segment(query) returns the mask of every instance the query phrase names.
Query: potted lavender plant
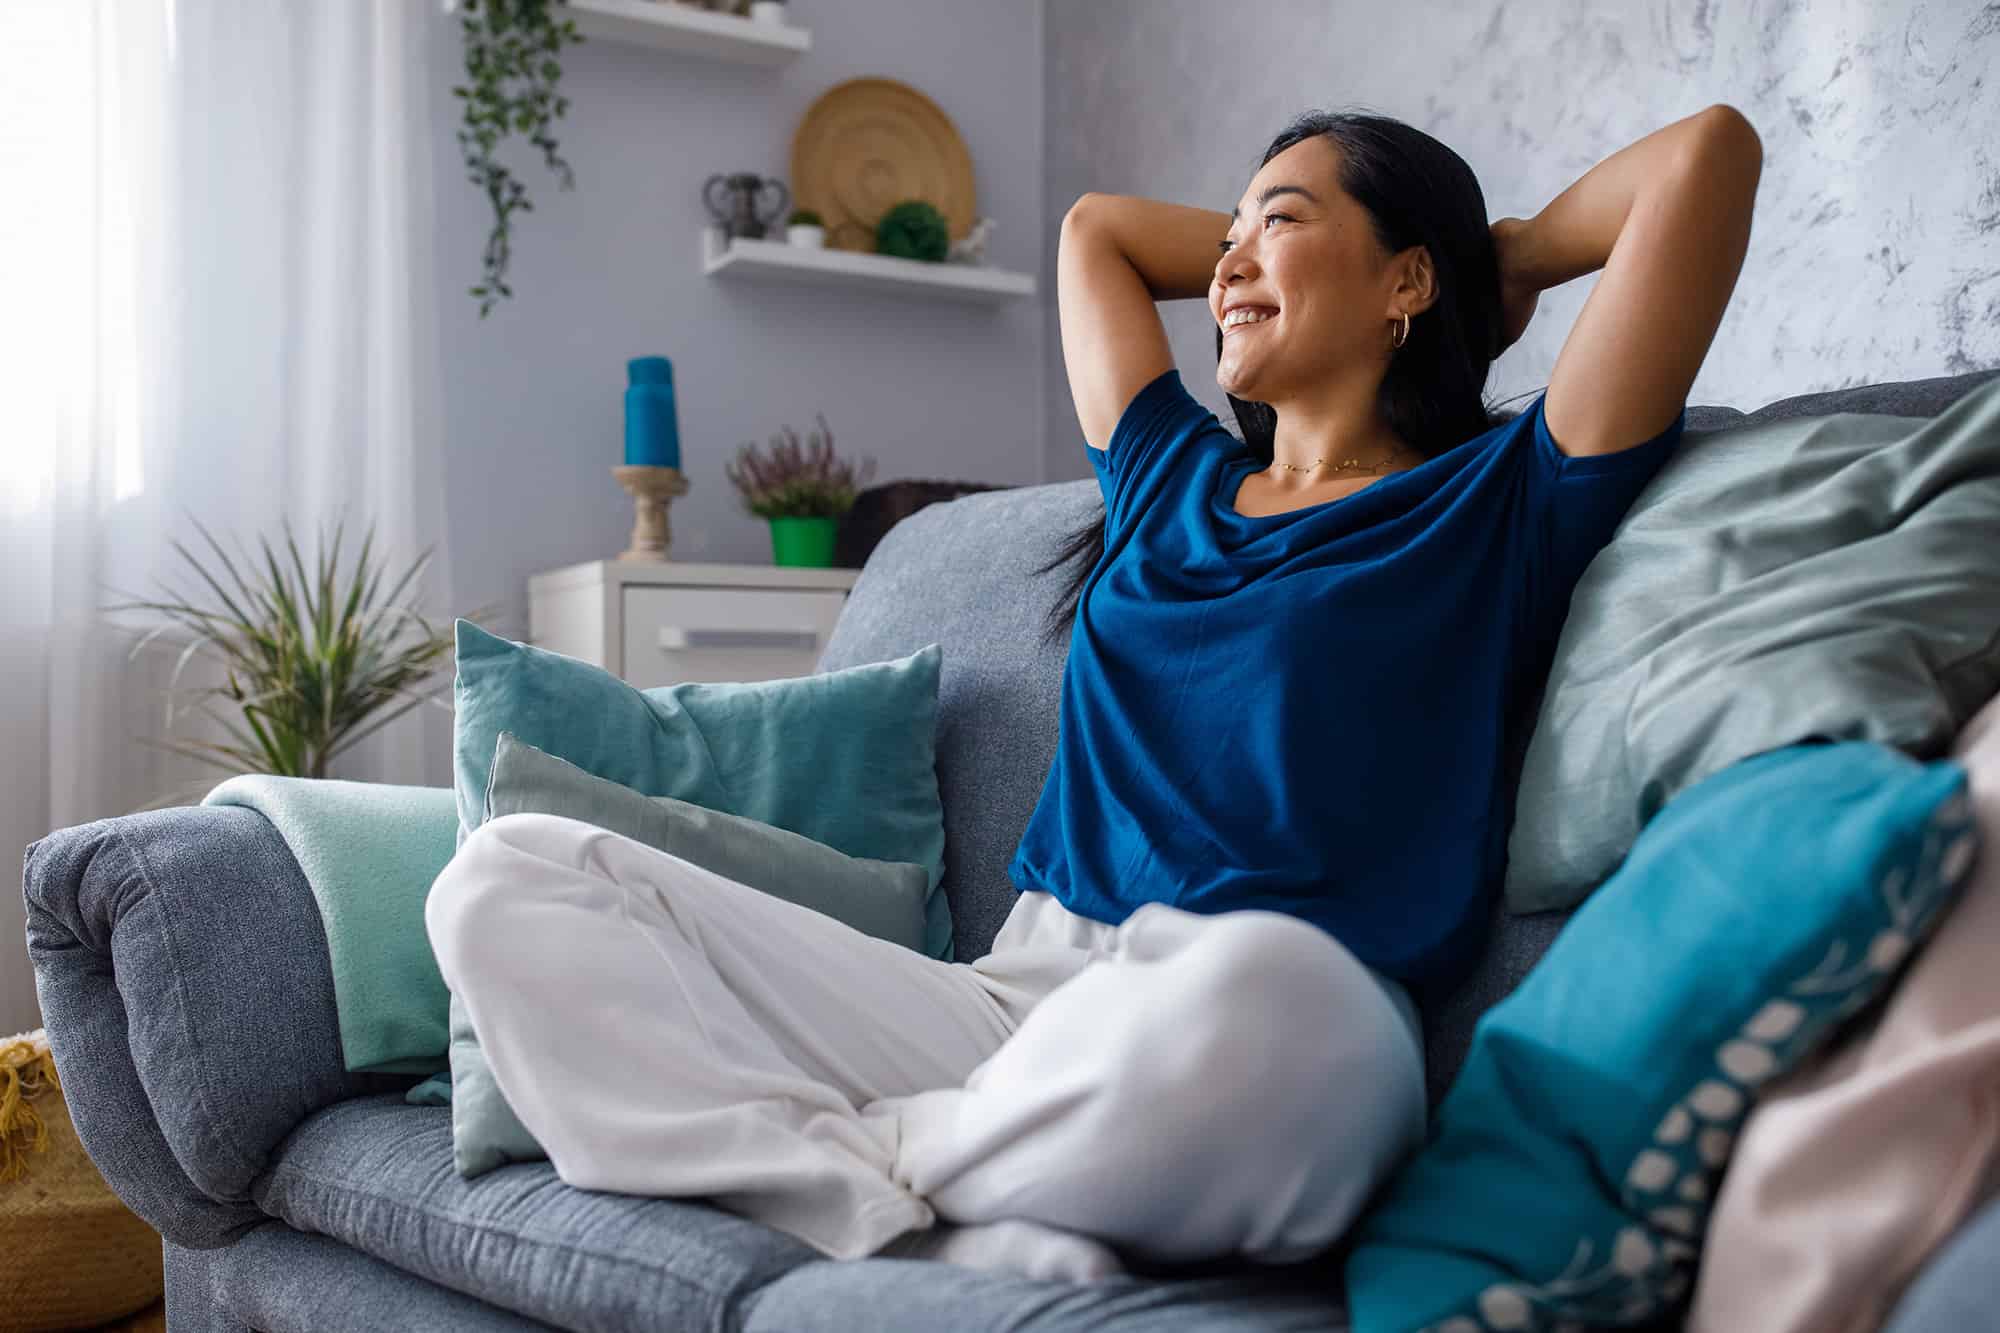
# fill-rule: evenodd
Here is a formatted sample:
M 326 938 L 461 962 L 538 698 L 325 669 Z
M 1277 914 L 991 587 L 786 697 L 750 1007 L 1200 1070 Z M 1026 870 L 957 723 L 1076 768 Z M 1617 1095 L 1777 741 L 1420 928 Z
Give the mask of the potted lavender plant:
M 852 463 L 835 460 L 830 429 L 821 414 L 818 428 L 802 446 L 797 433 L 787 425 L 771 439 L 768 454 L 747 441 L 738 448 L 735 458 L 724 466 L 726 475 L 739 492 L 749 512 L 770 522 L 774 565 L 823 568 L 831 565 L 840 518 L 852 507 L 858 488 L 873 475 L 874 459 L 865 460 L 857 473 Z

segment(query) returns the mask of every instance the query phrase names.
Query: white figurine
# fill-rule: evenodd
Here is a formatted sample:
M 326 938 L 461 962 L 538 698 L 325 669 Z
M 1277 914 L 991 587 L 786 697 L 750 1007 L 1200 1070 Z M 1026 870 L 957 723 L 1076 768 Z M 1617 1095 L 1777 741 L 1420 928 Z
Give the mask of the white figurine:
M 987 241 L 995 224 L 992 218 L 982 216 L 976 220 L 964 239 L 952 243 L 948 251 L 947 262 L 983 263 Z

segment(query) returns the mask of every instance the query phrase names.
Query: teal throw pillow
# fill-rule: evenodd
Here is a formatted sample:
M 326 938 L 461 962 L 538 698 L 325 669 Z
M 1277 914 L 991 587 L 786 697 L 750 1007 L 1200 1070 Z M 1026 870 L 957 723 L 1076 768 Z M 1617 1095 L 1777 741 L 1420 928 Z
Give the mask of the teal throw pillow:
M 671 797 L 650 797 L 587 772 L 502 732 L 497 742 L 483 808 L 483 820 L 529 811 L 577 819 L 656 847 L 723 876 L 832 917 L 864 933 L 923 953 L 928 872 L 921 864 L 851 857 L 806 837 L 748 818 L 708 809 Z M 539 1160 L 547 1156 L 507 1103 L 484 1056 L 463 1003 L 454 994 L 448 1008 L 454 1160 L 461 1175 L 472 1178 L 507 1162 Z
M 927 868 L 924 954 L 949 961 L 954 958 L 950 909 L 941 890 L 945 824 L 934 762 L 941 644 L 928 644 L 907 657 L 795 678 L 743 683 L 688 682 L 641 691 L 588 662 L 499 637 L 462 618 L 456 622 L 454 785 L 460 822 L 459 845 L 482 821 L 490 768 L 501 731 L 596 775 L 649 796 L 669 796 L 707 809 L 747 817 L 800 835 L 854 857 L 917 863 Z
M 1441 1333 L 1625 1327 L 1653 1320 L 1688 1294 L 1712 1200 L 1736 1133 L 1761 1085 L 1795 1065 L 1887 986 L 1965 880 L 1978 848 L 1962 764 L 1950 758 L 1926 763 L 1870 740 L 1796 745 L 1741 760 L 1675 797 L 1649 823 L 1618 872 L 1584 903 L 1517 990 L 1480 1019 L 1465 1064 L 1434 1118 L 1426 1146 L 1396 1174 L 1358 1228 L 1344 1271 L 1354 1333 Z

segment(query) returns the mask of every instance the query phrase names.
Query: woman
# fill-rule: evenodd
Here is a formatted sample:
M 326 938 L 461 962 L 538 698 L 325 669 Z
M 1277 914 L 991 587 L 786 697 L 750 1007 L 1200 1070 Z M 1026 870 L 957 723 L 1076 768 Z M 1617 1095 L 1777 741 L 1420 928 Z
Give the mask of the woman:
M 1486 223 L 1483 195 L 1464 161 L 1429 136 L 1380 116 L 1308 114 L 1275 140 L 1232 213 L 1091 193 L 1065 217 L 1057 262 L 1062 344 L 1082 434 L 1105 494 L 1105 516 L 1079 535 L 1056 760 L 1009 869 L 1019 895 L 988 956 L 966 964 L 930 959 L 587 823 L 538 815 L 504 816 L 475 830 L 433 888 L 426 914 L 442 973 L 466 1004 L 504 1094 L 571 1185 L 708 1200 L 793 1234 L 831 1257 L 928 1257 L 1043 1276 L 1103 1278 L 1132 1261 L 1299 1260 L 1333 1246 L 1425 1131 L 1420 1003 L 1451 989 L 1475 959 L 1504 861 L 1506 720 L 1541 678 L 1576 579 L 1681 436 L 1685 397 L 1723 314 L 1746 248 L 1762 147 L 1742 115 L 1719 105 L 1668 126 L 1604 160 L 1531 219 Z M 1490 362 L 1526 328 L 1540 291 L 1602 267 L 1542 395 L 1518 418 L 1496 421 L 1480 398 Z M 1181 386 L 1154 302 L 1205 297 L 1219 333 L 1217 373 L 1244 433 L 1240 443 Z

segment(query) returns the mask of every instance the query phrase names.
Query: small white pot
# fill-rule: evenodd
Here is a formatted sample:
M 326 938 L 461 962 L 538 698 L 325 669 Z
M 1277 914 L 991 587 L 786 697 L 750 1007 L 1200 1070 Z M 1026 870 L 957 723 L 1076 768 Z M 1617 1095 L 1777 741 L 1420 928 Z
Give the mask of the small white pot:
M 783 0 L 752 0 L 749 16 L 753 21 L 782 26 L 787 23 L 787 7 Z
M 818 225 L 788 225 L 786 229 L 786 239 L 790 245 L 812 249 L 823 249 L 825 244 L 825 227 Z

